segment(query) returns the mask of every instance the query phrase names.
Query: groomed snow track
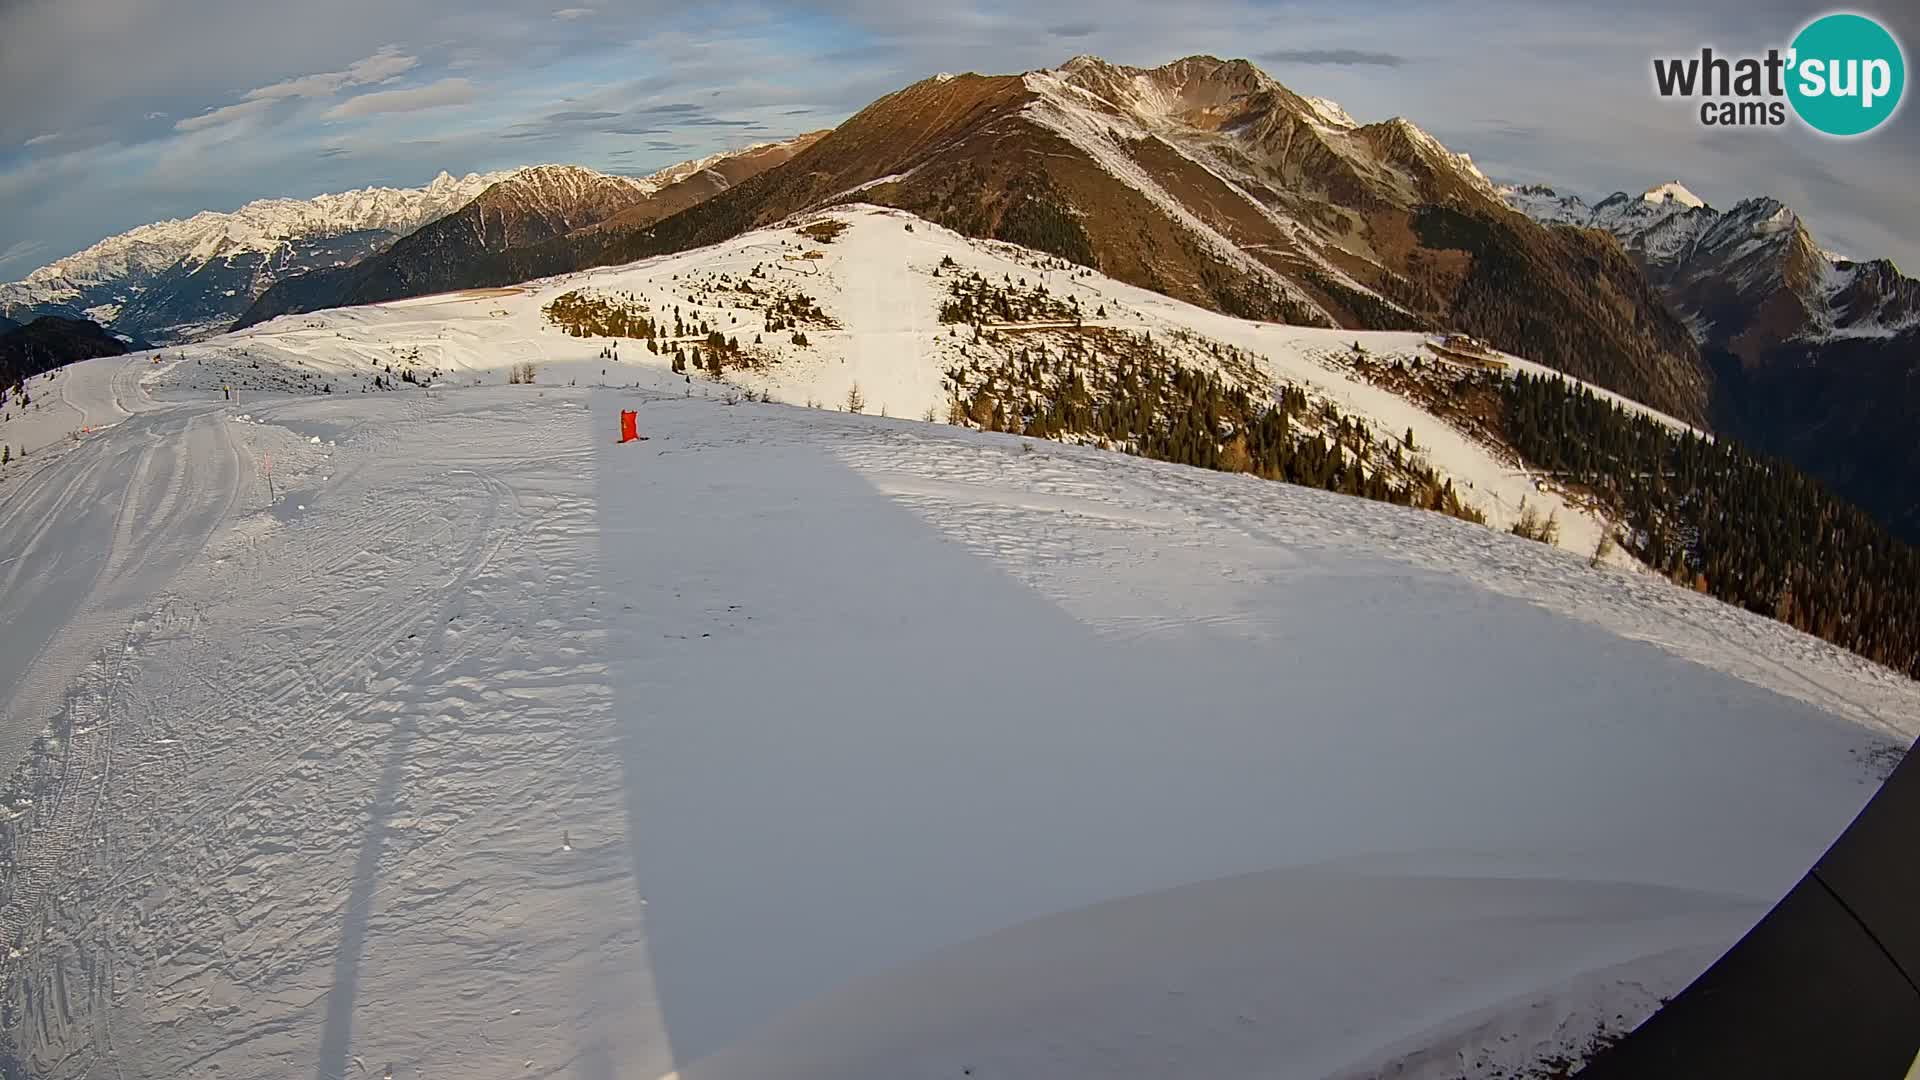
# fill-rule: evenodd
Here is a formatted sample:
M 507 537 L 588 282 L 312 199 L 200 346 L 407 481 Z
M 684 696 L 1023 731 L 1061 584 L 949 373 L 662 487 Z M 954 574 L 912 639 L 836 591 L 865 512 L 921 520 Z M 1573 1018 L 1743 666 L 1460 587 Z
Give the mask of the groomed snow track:
M 58 376 L 73 400 L 122 402 L 118 424 L 39 448 L 0 477 L 0 542 L 29 558 L 0 593 L 6 734 L 22 757 L 0 830 L 0 1040 L 19 1074 L 36 1078 L 433 1075 L 711 1080 L 949 1076 L 1511 1075 L 1641 1020 L 1749 930 L 1861 810 L 1920 715 L 1920 687 L 1789 629 L 1654 579 L 1439 515 L 1005 435 L 724 397 L 651 356 L 618 364 L 521 318 L 569 281 L 511 296 L 350 310 L 195 347 L 172 367 L 137 357 L 79 364 Z M 857 377 L 890 398 L 938 378 L 927 367 L 888 373 L 929 317 L 851 279 L 824 299 L 857 323 L 803 358 L 816 393 Z M 229 375 L 338 381 L 412 344 L 460 357 L 457 387 L 224 401 Z M 538 357 L 536 385 L 504 386 L 497 365 Z M 637 409 L 645 442 L 614 444 L 620 410 Z

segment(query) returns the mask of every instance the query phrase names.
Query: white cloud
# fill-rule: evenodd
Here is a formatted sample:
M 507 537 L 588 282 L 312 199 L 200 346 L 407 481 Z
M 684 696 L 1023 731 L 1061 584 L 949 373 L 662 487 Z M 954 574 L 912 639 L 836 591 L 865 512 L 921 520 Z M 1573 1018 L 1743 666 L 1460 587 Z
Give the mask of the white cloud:
M 6 265 L 17 261 L 26 260 L 47 247 L 46 242 L 28 239 L 18 241 L 0 251 L 0 265 Z
M 169 115 L 168 113 L 157 111 L 146 113 L 146 119 L 150 121 L 166 119 Z
M 249 91 L 245 96 L 245 100 L 277 100 L 293 98 L 316 98 L 330 96 L 346 86 L 347 75 L 343 72 L 313 74 L 294 78 Z
M 554 18 L 565 21 L 573 21 L 593 16 L 596 12 L 592 8 L 576 7 L 569 7 L 556 10 L 552 13 Z
M 394 46 L 388 46 L 349 67 L 349 74 L 354 85 L 368 85 L 387 81 L 414 68 L 418 62 L 416 57 L 403 54 Z
M 26 147 L 32 147 L 55 141 L 61 137 L 62 132 L 48 132 L 26 140 L 22 145 Z
M 317 73 L 294 78 L 249 91 L 245 96 L 245 100 L 276 100 L 294 98 L 317 98 L 331 96 L 346 88 L 381 83 L 394 78 L 414 68 L 419 63 L 416 57 L 400 53 L 396 47 L 386 46 L 372 55 L 354 63 L 346 71 Z
M 180 120 L 174 124 L 175 131 L 192 132 L 243 120 L 260 115 L 272 107 L 274 101 L 267 99 L 257 99 L 244 101 Z
M 284 80 L 248 91 L 239 102 L 180 120 L 174 126 L 176 131 L 191 132 L 261 116 L 276 102 L 331 97 L 346 89 L 388 82 L 418 65 L 417 57 L 401 53 L 395 46 L 387 46 L 339 71 L 309 74 Z M 148 119 L 164 116 L 155 112 Z
M 370 93 L 354 97 L 324 113 L 326 119 L 344 119 L 382 113 L 418 111 L 467 103 L 475 98 L 475 88 L 469 80 L 462 78 L 447 78 L 423 87 Z

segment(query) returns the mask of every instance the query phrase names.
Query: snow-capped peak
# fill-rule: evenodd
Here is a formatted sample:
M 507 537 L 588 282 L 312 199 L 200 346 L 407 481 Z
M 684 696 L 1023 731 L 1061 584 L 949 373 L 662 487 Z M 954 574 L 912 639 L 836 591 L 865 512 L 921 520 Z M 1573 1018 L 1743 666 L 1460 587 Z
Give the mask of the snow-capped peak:
M 779 141 L 763 141 L 735 149 L 722 151 L 700 158 L 678 163 L 638 179 L 636 183 L 643 185 L 650 191 L 665 187 L 687 178 L 732 158 L 753 153 L 779 144 Z
M 1306 102 L 1321 122 L 1331 127 L 1343 129 L 1351 129 L 1360 125 L 1338 103 L 1326 98 L 1302 95 L 1302 100 Z
M 1068 71 L 1075 71 L 1085 69 L 1103 69 L 1112 67 L 1107 61 L 1097 55 L 1089 54 L 1080 54 L 1071 58 L 1061 65 L 1061 70 Z
M 1496 192 L 1512 208 L 1537 221 L 1550 224 L 1588 225 L 1593 216 L 1593 211 L 1578 194 L 1562 195 L 1553 188 L 1544 184 L 1532 183 L 1517 185 L 1499 185 Z
M 1695 208 L 1706 206 L 1705 202 L 1677 181 L 1670 181 L 1650 188 L 1640 196 L 1645 202 L 1658 204 L 1671 201 Z
M 1394 117 L 1388 123 L 1431 159 L 1447 163 L 1471 183 L 1496 199 L 1500 198 L 1499 189 L 1473 162 L 1469 154 L 1451 151 L 1436 138 L 1413 122 L 1403 117 Z
M 185 257 L 235 249 L 270 252 L 289 238 L 375 229 L 404 234 L 456 209 L 511 172 L 477 173 L 456 178 L 443 171 L 423 189 L 370 188 L 321 195 L 305 200 L 278 198 L 252 201 L 231 212 L 203 211 L 189 218 L 160 221 L 107 238 L 83 250 L 35 270 L 19 283 L 32 295 L 19 298 L 27 303 L 63 300 L 74 283 L 94 283 L 164 270 Z

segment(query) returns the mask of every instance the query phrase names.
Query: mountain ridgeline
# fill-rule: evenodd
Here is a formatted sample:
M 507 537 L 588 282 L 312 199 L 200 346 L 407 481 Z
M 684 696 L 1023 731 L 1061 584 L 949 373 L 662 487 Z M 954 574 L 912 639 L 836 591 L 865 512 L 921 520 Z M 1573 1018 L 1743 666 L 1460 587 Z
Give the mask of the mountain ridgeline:
M 551 165 L 436 184 L 416 192 L 369 191 L 176 224 L 159 255 L 114 239 L 0 293 L 91 308 L 127 323 L 194 333 L 216 309 L 246 326 L 291 313 L 524 281 L 704 247 L 821 208 L 858 201 L 899 208 L 972 237 L 1010 242 L 1230 316 L 1323 327 L 1458 330 L 1789 461 L 1912 540 L 1920 538 L 1920 446 L 1909 426 L 1920 408 L 1920 288 L 1885 261 L 1844 260 L 1820 249 L 1796 215 L 1774 199 L 1749 199 L 1722 213 L 1676 183 L 1591 204 L 1541 187 L 1503 188 L 1404 118 L 1362 125 L 1332 102 L 1295 93 L 1245 61 L 1196 56 L 1146 70 L 1079 56 L 1058 68 L 1015 75 L 936 75 L 878 99 L 834 129 L 690 162 L 638 179 Z M 1744 554 L 1712 565 L 1709 587 L 1759 611 L 1783 588 L 1807 611 L 1813 573 L 1757 565 Z M 1668 572 L 1661 530 L 1623 478 L 1594 478 L 1650 546 L 1636 553 Z M 1314 483 L 1365 484 L 1308 453 L 1262 467 Z M 1563 417 L 1568 442 L 1612 438 L 1609 420 L 1569 406 Z M 1695 458 L 1683 447 L 1683 476 L 1758 475 L 1746 460 Z M 1142 450 L 1206 464 L 1214 450 L 1141 439 Z M 1409 474 L 1384 497 L 1432 500 L 1422 480 Z M 1863 521 L 1849 520 L 1816 535 L 1860 537 Z M 1711 504 L 1766 513 L 1719 490 Z M 1845 515 L 1825 504 L 1801 517 L 1838 522 Z M 1538 465 L 1551 455 L 1509 444 Z M 1905 562 L 1872 556 L 1896 577 Z
M 766 144 L 679 165 L 642 179 L 613 176 L 570 166 L 542 166 L 521 170 L 493 184 L 462 208 L 417 230 L 381 252 L 353 264 L 283 279 L 261 294 L 235 324 L 237 329 L 284 314 L 384 301 L 484 285 L 515 283 L 528 278 L 503 279 L 489 269 L 495 256 L 567 237 L 583 253 L 607 246 L 630 231 L 698 203 L 749 177 L 785 162 L 820 136 L 815 133 L 778 143 Z
M 1507 192 L 1514 207 L 1573 236 L 1589 230 L 1612 235 L 1642 268 L 1653 286 L 1693 330 L 1713 377 L 1710 419 L 1715 430 L 1792 461 L 1879 518 L 1912 543 L 1920 540 L 1920 439 L 1913 438 L 1913 418 L 1920 415 L 1920 281 L 1904 276 L 1888 260 L 1852 260 L 1822 250 L 1797 214 L 1773 198 L 1748 198 L 1721 212 L 1674 182 L 1635 196 L 1617 193 L 1593 206 L 1537 185 Z
M 0 284 L 0 314 L 23 323 L 41 315 L 90 320 L 123 337 L 171 344 L 223 332 L 261 293 L 280 280 L 311 271 L 348 265 L 379 251 L 420 226 L 461 207 L 505 174 L 474 174 L 458 179 L 443 173 L 425 188 L 370 188 L 305 199 L 262 199 L 230 212 L 205 211 L 186 219 L 157 222 L 111 237 L 35 271 L 19 282 Z
M 467 226 L 428 229 L 360 266 L 280 283 L 252 307 L 242 326 L 288 312 L 459 287 L 499 285 L 704 246 L 813 208 L 855 200 L 902 208 L 969 235 L 1010 241 L 1093 267 L 1122 280 L 1237 316 L 1309 325 L 1393 329 L 1457 327 L 1697 422 L 1707 421 L 1709 375 L 1692 340 L 1614 244 L 1542 227 L 1508 212 L 1497 189 L 1471 164 L 1404 119 L 1360 126 L 1330 102 L 1299 96 L 1246 62 L 1195 57 L 1145 71 L 1082 56 L 1057 69 L 1013 76 L 937 76 L 881 98 L 829 133 L 794 144 L 788 158 L 653 217 L 642 203 L 598 223 L 527 241 L 435 248 L 443 230 L 472 235 Z

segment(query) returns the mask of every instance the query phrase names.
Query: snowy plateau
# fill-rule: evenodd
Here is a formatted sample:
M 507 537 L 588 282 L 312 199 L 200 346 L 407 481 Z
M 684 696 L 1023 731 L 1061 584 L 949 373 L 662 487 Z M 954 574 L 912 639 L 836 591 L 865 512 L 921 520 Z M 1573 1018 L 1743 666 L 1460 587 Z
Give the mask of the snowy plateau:
M 1344 355 L 1418 356 L 1421 334 L 1314 331 L 1216 315 L 1002 243 L 972 241 L 897 211 L 854 206 L 684 254 L 527 284 L 286 317 L 189 346 L 75 364 L 30 384 L 35 406 L 1 421 L 0 751 L 21 764 L 6 794 L 0 925 L 6 1067 L 34 1077 L 814 1078 L 1526 1076 L 1644 1018 L 1747 930 L 1840 833 L 1920 727 L 1920 686 L 1787 627 L 1588 554 L 1603 526 L 1486 447 L 1351 371 Z M 1488 515 L 1489 526 L 1304 488 L 948 424 L 945 371 L 986 346 L 938 317 L 948 283 L 961 272 L 1040 282 L 1099 324 L 1206 357 L 1231 354 L 1394 437 L 1410 427 L 1432 464 Z M 569 335 L 546 312 L 564 296 L 596 296 L 763 340 L 752 366 L 682 376 L 640 341 Z M 1561 515 L 1564 549 L 1504 532 L 1529 496 Z M 802 344 L 744 299 L 816 310 Z M 616 443 L 620 411 L 635 410 L 644 441 Z

